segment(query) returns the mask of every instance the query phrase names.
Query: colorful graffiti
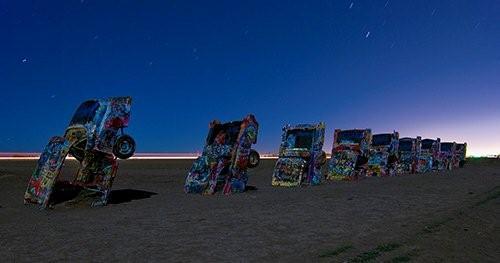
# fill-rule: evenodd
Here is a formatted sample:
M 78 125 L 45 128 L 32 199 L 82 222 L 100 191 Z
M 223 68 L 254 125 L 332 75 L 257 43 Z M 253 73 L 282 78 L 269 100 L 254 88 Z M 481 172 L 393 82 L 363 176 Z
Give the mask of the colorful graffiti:
M 293 187 L 303 185 L 316 185 L 321 183 L 322 174 L 321 170 L 326 161 L 326 155 L 322 150 L 324 142 L 325 124 L 321 122 L 317 124 L 286 125 L 283 130 L 279 152 L 279 156 L 274 169 L 271 182 L 273 186 Z
M 241 121 L 228 122 L 223 124 L 216 120 L 212 121 L 209 126 L 209 131 L 204 149 L 202 155 L 195 160 L 185 180 L 184 191 L 188 193 L 213 194 L 222 188 L 222 193 L 227 194 L 241 192 L 245 191 L 248 180 L 247 170 L 258 165 L 259 157 L 257 152 L 251 149 L 251 146 L 257 142 L 258 129 L 258 123 L 253 115 L 248 115 Z
M 420 173 L 424 173 L 432 171 L 438 171 L 441 165 L 440 146 L 440 138 L 435 139 L 437 140 L 431 139 L 423 139 L 421 142 L 421 149 L 420 154 L 418 159 L 418 163 L 417 172 Z
M 55 136 L 57 137 L 52 137 L 39 158 L 37 166 L 28 183 L 28 186 L 24 196 L 25 203 L 36 203 L 46 208 L 50 199 L 50 196 L 53 190 L 55 182 L 59 174 L 70 146 L 67 140 L 63 137 Z
M 467 143 L 457 143 L 456 146 L 455 157 L 458 161 L 458 165 L 460 168 L 464 167 L 466 161 Z
M 456 157 L 456 143 L 454 142 L 441 142 L 440 149 L 440 157 L 441 161 L 440 165 L 439 170 L 450 170 L 459 166 L 459 161 Z
M 123 133 L 123 129 L 128 126 L 130 115 L 131 97 L 115 97 L 107 99 L 91 100 L 82 103 L 75 113 L 63 137 L 58 136 L 51 138 L 40 157 L 36 168 L 29 181 L 24 198 L 25 204 L 33 203 L 45 208 L 51 205 L 51 194 L 58 190 L 58 186 L 79 186 L 81 190 L 93 192 L 96 198 L 90 202 L 92 206 L 106 205 L 112 184 L 117 172 L 117 158 L 126 159 L 132 156 L 135 151 L 135 142 L 130 136 Z M 79 161 L 80 165 L 78 172 L 72 182 L 62 182 L 58 178 L 68 154 L 72 155 Z
M 370 147 L 369 154 L 367 176 L 395 176 L 398 160 L 399 138 L 399 133 L 394 131 L 393 133 L 378 134 L 372 135 L 372 142 Z
M 421 145 L 421 137 L 417 136 L 416 138 L 411 138 L 407 137 L 399 139 L 399 149 L 398 147 L 399 158 L 397 168 L 397 174 L 412 173 L 416 173 L 418 169 L 418 160 L 420 155 Z
M 369 154 L 369 149 L 372 138 L 372 134 L 370 129 L 364 129 L 344 130 L 336 129 L 334 133 L 334 140 L 327 179 L 332 180 L 356 180 L 366 176 L 367 166 Z

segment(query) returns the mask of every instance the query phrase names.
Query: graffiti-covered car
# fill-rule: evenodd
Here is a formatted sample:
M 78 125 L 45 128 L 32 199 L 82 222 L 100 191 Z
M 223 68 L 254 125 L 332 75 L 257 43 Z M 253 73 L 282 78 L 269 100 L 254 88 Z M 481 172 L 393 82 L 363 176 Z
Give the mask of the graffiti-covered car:
M 455 155 L 456 147 L 456 143 L 454 142 L 441 142 L 440 147 L 440 161 L 441 159 L 439 170 L 451 170 L 451 169 L 459 166 L 459 162 Z
M 222 123 L 217 120 L 211 122 L 202 155 L 195 160 L 185 180 L 184 191 L 188 193 L 212 194 L 221 189 L 226 194 L 245 191 L 248 180 L 247 169 L 258 166 L 260 159 L 259 154 L 250 147 L 257 142 L 258 128 L 258 123 L 253 115 L 248 115 L 241 121 L 237 121 Z
M 455 158 L 458 160 L 458 164 L 460 168 L 464 167 L 466 160 L 467 143 L 457 143 L 456 146 L 455 154 Z
M 406 137 L 399 139 L 398 151 L 399 155 L 397 173 L 401 174 L 406 173 L 416 173 L 418 169 L 418 161 L 420 153 L 421 147 L 421 138 L 422 137 L 418 136 L 415 138 Z
M 368 163 L 368 167 L 367 176 L 394 176 L 396 173 L 397 164 L 398 160 L 399 136 L 398 132 L 395 131 L 392 133 L 374 134 L 372 137 L 372 141 L 370 146 Z
M 278 159 L 276 163 L 272 177 L 272 185 L 290 187 L 302 185 L 316 185 L 320 183 L 322 175 L 321 171 L 324 164 L 326 164 L 326 155 L 323 149 L 325 126 L 323 122 L 316 124 L 312 124 L 286 125 L 283 129 Z
M 440 148 L 440 138 L 435 139 L 423 139 L 421 145 L 421 149 L 420 154 L 418 160 L 418 168 L 417 172 L 422 173 L 439 170 L 440 166 L 441 159 Z
M 67 128 L 64 136 L 58 136 L 52 137 L 39 158 L 37 166 L 30 179 L 24 197 L 25 204 L 32 203 L 37 204 L 44 208 L 53 204 L 51 197 L 55 193 L 66 190 L 64 188 L 80 189 L 80 192 L 87 192 L 86 196 L 94 196 L 89 199 L 92 206 L 106 205 L 118 167 L 117 158 L 126 159 L 134 154 L 136 145 L 132 137 L 124 133 L 124 128 L 128 126 L 132 99 L 128 97 L 112 97 L 114 98 L 89 100 L 81 104 L 76 111 Z M 58 178 L 68 153 L 72 155 L 79 163 L 79 169 L 72 182 L 64 182 Z
M 355 180 L 364 177 L 366 174 L 369 151 L 372 138 L 371 129 L 360 129 L 344 130 L 336 129 L 334 133 L 334 139 L 329 167 L 329 171 L 327 177 L 330 180 Z

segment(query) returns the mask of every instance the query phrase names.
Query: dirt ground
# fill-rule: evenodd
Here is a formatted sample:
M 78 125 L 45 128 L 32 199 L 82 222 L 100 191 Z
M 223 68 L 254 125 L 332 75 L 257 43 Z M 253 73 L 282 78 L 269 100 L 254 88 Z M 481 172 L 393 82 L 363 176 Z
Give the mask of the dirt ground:
M 357 182 L 326 183 L 319 186 L 290 189 L 270 187 L 270 179 L 274 161 L 263 161 L 259 167 L 250 171 L 250 184 L 259 188 L 242 194 L 206 196 L 184 194 L 182 190 L 183 180 L 193 160 L 130 160 L 121 162 L 111 199 L 111 204 L 100 208 L 57 206 L 51 210 L 40 210 L 33 206 L 23 206 L 23 195 L 27 182 L 36 161 L 0 161 L 0 262 L 23 261 L 167 261 L 171 262 L 202 261 L 260 262 L 265 261 L 318 262 L 500 262 L 500 160 L 473 160 L 465 168 L 447 172 L 384 178 L 370 178 Z M 75 171 L 75 163 L 68 162 L 64 176 L 68 176 Z

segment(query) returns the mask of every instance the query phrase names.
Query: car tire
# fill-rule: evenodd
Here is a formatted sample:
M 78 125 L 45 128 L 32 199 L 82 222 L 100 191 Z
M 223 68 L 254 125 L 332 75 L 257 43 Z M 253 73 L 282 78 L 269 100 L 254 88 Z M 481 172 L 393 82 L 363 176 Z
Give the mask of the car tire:
M 131 157 L 135 152 L 136 144 L 134 140 L 131 136 L 127 135 L 122 135 L 117 138 L 113 147 L 113 154 L 120 159 L 127 159 Z
M 258 166 L 260 162 L 260 156 L 258 152 L 254 150 L 250 150 L 249 156 L 248 159 L 248 166 L 249 168 L 253 168 Z

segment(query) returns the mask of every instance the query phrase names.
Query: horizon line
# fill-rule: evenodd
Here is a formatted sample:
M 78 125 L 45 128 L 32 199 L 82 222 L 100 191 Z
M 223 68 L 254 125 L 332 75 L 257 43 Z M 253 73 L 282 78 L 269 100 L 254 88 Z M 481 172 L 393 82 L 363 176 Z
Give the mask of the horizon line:
M 136 153 L 128 159 L 173 159 L 171 160 L 180 159 L 195 159 L 200 156 L 203 152 L 143 152 L 139 153 Z M 23 159 L 28 160 L 39 159 L 41 152 L 0 152 L 0 160 L 11 160 L 15 159 L 19 160 Z M 265 152 L 260 154 L 261 159 L 278 159 L 278 153 L 272 152 Z M 493 158 L 500 158 L 500 153 L 498 154 L 483 154 L 479 155 L 475 154 L 465 156 L 468 158 L 476 158 L 480 157 Z M 329 158 L 331 153 L 326 153 Z M 73 157 L 69 156 L 68 159 L 74 159 Z
M 146 152 L 142 153 L 137 153 L 128 159 L 134 159 L 141 160 L 139 159 L 162 160 L 162 159 L 169 160 L 185 160 L 194 159 L 198 158 L 201 154 L 201 152 L 153 152 L 151 153 Z M 35 160 L 39 159 L 41 152 L 0 152 L 0 160 Z M 278 156 L 277 153 L 264 153 L 259 156 L 263 159 L 277 159 Z M 74 160 L 75 158 L 71 156 L 68 156 L 67 159 Z

